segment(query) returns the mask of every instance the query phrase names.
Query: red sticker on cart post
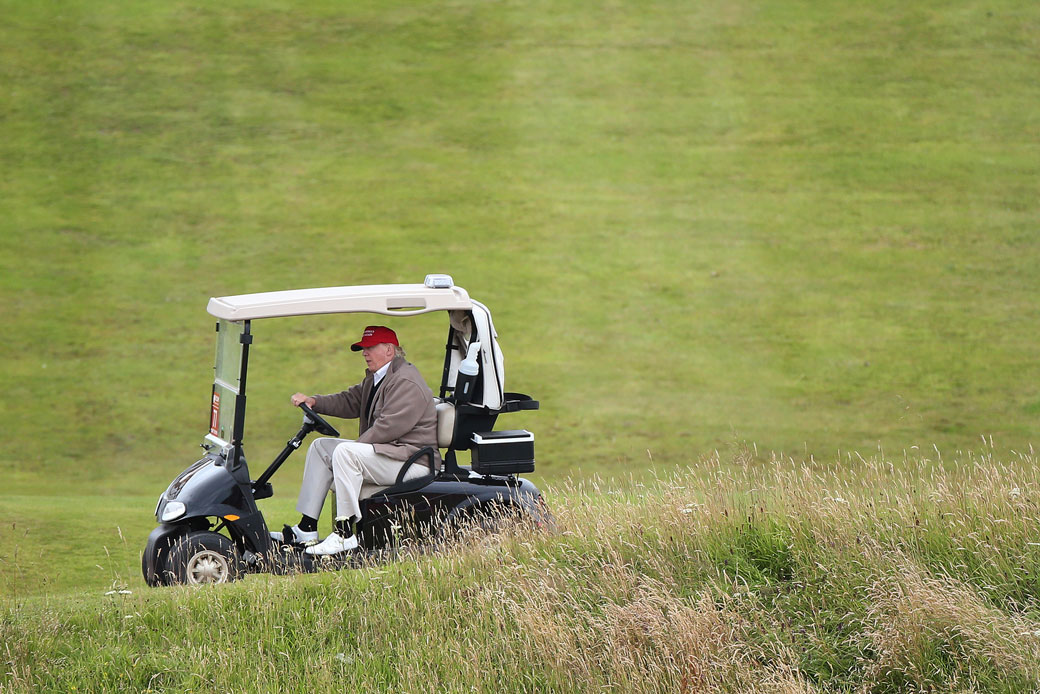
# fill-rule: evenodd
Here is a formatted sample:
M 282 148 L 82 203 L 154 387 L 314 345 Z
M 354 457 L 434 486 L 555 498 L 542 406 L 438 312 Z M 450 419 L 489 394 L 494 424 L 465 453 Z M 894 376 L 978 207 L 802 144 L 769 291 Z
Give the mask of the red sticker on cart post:
M 212 399 L 212 407 L 211 418 L 210 435 L 219 436 L 219 432 L 218 428 L 219 424 L 220 396 L 218 392 L 214 391 Z

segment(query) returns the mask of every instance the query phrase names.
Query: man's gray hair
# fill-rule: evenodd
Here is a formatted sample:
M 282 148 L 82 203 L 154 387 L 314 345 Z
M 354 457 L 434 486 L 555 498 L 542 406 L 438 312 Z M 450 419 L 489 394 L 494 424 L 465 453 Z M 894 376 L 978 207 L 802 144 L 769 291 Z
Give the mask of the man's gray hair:
M 392 345 L 395 350 L 395 357 L 406 358 L 406 353 L 402 346 L 396 345 Z

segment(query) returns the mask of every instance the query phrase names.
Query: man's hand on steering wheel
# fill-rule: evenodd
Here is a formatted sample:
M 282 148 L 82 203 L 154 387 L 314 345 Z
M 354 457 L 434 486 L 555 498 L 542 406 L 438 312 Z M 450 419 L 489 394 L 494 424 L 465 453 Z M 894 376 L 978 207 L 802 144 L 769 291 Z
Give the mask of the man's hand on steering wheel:
M 301 403 L 306 404 L 309 408 L 313 408 L 316 402 L 315 398 L 300 392 L 293 394 L 290 399 L 293 406 L 300 406 Z
M 299 393 L 297 393 L 290 397 L 293 405 L 301 408 L 304 412 L 305 421 L 308 420 L 314 424 L 314 430 L 323 435 L 334 437 L 339 437 L 339 432 L 323 418 L 315 412 L 312 408 L 315 403 L 315 398 Z

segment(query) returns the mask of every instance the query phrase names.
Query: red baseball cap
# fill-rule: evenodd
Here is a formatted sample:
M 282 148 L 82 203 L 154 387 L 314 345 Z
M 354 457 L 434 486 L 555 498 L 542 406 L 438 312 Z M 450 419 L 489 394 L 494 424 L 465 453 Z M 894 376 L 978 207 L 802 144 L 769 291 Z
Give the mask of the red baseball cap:
M 384 326 L 369 326 L 365 328 L 362 339 L 351 345 L 351 351 L 359 351 L 363 348 L 385 343 L 400 346 L 395 332 L 389 328 Z

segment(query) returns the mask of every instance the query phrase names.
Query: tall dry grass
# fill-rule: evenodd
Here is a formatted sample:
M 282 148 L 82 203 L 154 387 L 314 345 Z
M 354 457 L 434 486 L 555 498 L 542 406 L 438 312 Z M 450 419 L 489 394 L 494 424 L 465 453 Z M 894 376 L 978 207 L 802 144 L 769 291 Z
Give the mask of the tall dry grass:
M 95 600 L 26 602 L 6 608 L 1 621 L 5 665 L 0 684 L 5 690 L 154 691 L 216 691 L 591 692 L 1019 692 L 1040 688 L 1040 482 L 1033 453 L 999 458 L 987 450 L 943 459 L 915 454 L 901 458 L 845 456 L 829 465 L 775 456 L 766 464 L 740 453 L 733 459 L 710 458 L 649 485 L 584 482 L 550 491 L 556 527 L 540 531 L 515 522 L 495 536 L 471 528 L 437 551 L 405 552 L 397 562 L 350 571 L 301 577 L 254 576 L 240 584 L 199 590 L 177 588 Z
M 481 568 L 512 592 L 488 604 L 513 619 L 517 632 L 525 633 L 538 661 L 565 680 L 644 691 L 807 691 L 837 687 L 864 692 L 987 689 L 1014 691 L 1040 683 L 1040 581 L 1040 494 L 1034 453 L 1013 455 L 1001 462 L 987 451 L 959 454 L 952 462 L 915 453 L 899 458 L 849 456 L 830 466 L 778 457 L 763 466 L 744 454 L 725 462 L 718 456 L 651 486 L 605 490 L 594 482 L 563 490 L 556 539 L 535 545 L 518 535 L 487 555 L 497 559 Z M 513 561 L 498 564 L 499 551 Z

